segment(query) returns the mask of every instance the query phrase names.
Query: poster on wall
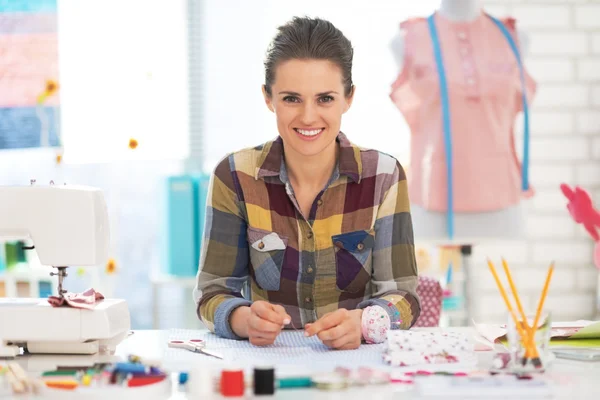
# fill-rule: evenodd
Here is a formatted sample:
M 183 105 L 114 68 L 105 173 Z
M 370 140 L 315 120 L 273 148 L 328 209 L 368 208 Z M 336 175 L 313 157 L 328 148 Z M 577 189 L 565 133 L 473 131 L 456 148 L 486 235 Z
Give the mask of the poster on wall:
M 59 78 L 57 16 L 57 0 L 0 0 L 0 150 L 60 146 L 60 83 Z

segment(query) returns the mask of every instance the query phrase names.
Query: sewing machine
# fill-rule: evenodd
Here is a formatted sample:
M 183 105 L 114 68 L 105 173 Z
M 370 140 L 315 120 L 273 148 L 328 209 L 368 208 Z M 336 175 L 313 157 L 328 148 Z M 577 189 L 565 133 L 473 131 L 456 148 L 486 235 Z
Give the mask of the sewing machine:
M 64 297 L 67 291 L 63 286 L 68 267 L 105 266 L 109 256 L 109 225 L 107 209 L 102 192 L 96 188 L 64 185 L 37 185 L 32 182 L 32 186 L 0 186 L 0 240 L 23 240 L 33 245 L 25 247 L 25 251 L 36 251 L 41 264 L 48 267 L 49 274 L 58 278 L 58 296 Z M 29 353 L 82 354 L 111 353 L 128 334 L 130 327 L 130 316 L 126 301 L 119 299 L 106 299 L 96 302 L 91 309 L 72 308 L 67 306 L 52 307 L 47 299 L 21 298 L 0 298 L 0 357 L 13 357 L 20 354 L 20 347 L 26 348 Z

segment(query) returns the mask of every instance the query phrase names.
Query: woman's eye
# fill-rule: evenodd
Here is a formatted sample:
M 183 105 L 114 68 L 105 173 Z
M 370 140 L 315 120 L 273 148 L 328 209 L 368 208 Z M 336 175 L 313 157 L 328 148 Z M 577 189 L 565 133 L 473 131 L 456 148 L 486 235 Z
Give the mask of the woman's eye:
M 296 103 L 300 101 L 298 97 L 294 96 L 287 96 L 282 99 L 286 102 L 295 103 Z
M 320 98 L 319 101 L 323 103 L 329 103 L 333 101 L 335 99 L 331 96 L 324 96 Z

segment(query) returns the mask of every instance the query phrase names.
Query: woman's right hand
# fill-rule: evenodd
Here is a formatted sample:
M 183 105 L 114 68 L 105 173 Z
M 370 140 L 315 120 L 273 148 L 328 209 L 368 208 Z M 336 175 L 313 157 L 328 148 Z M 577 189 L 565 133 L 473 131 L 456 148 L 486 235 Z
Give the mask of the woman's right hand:
M 273 304 L 263 301 L 256 301 L 250 307 L 244 306 L 238 308 L 231 314 L 231 328 L 237 335 L 244 338 L 248 338 L 253 345 L 262 346 L 273 344 L 276 338 L 283 328 L 291 322 L 291 318 L 282 306 Z

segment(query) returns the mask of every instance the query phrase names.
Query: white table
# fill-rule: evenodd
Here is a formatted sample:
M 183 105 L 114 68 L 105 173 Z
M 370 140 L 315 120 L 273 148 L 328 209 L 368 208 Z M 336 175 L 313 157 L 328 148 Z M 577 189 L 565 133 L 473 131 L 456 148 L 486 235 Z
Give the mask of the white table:
M 113 362 L 123 360 L 130 354 L 135 354 L 143 358 L 163 360 L 170 331 L 148 330 L 136 331 L 118 346 L 116 354 L 112 356 L 99 355 L 93 356 L 73 356 L 29 355 L 21 356 L 18 360 L 23 367 L 33 373 L 54 369 L 56 364 L 67 365 L 81 365 L 82 360 L 91 364 L 95 362 Z M 556 359 L 547 373 L 558 377 L 566 384 L 561 386 L 553 398 L 560 399 L 586 399 L 599 398 L 600 392 L 600 363 L 589 363 Z M 267 398 L 301 400 L 340 399 L 349 400 L 358 399 L 363 400 L 367 397 L 373 400 L 416 398 L 409 386 L 404 386 L 399 390 L 399 385 L 387 385 L 375 387 L 352 388 L 344 391 L 336 392 L 322 391 L 315 389 L 278 390 L 275 395 Z M 478 352 L 479 367 L 486 368 L 490 366 L 493 355 L 492 351 Z M 174 382 L 171 395 L 164 398 L 173 399 L 193 399 L 197 398 L 178 391 L 178 385 Z M 452 330 L 459 330 L 473 334 L 473 330 L 469 328 L 452 328 Z M 211 397 L 203 397 L 203 399 L 225 399 L 216 393 Z M 198 355 L 198 360 L 202 360 L 206 356 Z M 480 398 L 487 398 L 483 392 Z M 172 374 L 175 382 L 176 374 Z

